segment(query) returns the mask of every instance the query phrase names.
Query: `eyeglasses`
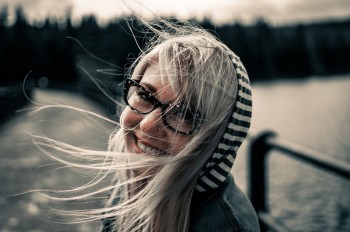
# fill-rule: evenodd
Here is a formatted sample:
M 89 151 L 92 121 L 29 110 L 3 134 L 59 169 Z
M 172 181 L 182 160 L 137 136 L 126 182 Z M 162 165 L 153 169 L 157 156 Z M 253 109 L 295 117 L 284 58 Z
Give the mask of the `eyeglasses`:
M 141 80 L 136 80 L 127 78 L 125 82 L 124 91 L 124 100 L 127 105 L 134 111 L 141 114 L 148 114 L 158 107 L 162 108 L 161 109 L 161 117 L 165 125 L 169 128 L 178 133 L 187 135 L 192 134 L 197 130 L 200 124 L 201 118 L 201 114 L 198 112 L 192 112 L 190 108 L 178 103 L 166 104 L 162 103 L 154 97 L 154 95 L 148 91 L 142 86 L 139 84 Z

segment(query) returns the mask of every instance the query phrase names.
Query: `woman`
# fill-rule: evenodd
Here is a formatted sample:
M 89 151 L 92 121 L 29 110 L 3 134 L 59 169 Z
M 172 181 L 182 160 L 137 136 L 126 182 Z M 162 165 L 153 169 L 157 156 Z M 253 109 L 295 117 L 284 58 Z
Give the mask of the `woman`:
M 238 149 L 247 134 L 251 116 L 251 92 L 247 74 L 238 57 L 212 35 L 204 30 L 187 24 L 179 26 L 168 22 L 163 22 L 155 26 L 148 26 L 156 36 L 131 67 L 129 77 L 125 79 L 124 98 L 126 106 L 121 114 L 120 125 L 110 138 L 108 153 L 96 153 L 60 144 L 60 150 L 92 161 L 102 157 L 102 163 L 89 165 L 85 163 L 82 167 L 105 171 L 100 180 L 110 173 L 115 174 L 113 184 L 87 195 L 110 191 L 109 198 L 104 209 L 77 212 L 82 217 L 82 221 L 98 219 L 103 220 L 103 231 L 259 231 L 257 217 L 248 199 L 235 184 L 230 172 Z
M 247 134 L 250 123 L 251 111 L 251 93 L 247 74 L 238 57 L 224 45 L 206 31 L 192 26 L 176 26 L 167 24 L 168 30 L 151 28 L 159 36 L 135 63 L 131 76 L 125 80 L 124 99 L 127 106 L 121 114 L 121 127 L 110 140 L 110 151 L 126 152 L 129 156 L 129 164 L 127 170 L 117 170 L 115 187 L 105 209 L 104 231 L 258 231 L 259 227 L 255 213 L 247 198 L 236 186 L 230 173 L 231 168 L 238 149 Z

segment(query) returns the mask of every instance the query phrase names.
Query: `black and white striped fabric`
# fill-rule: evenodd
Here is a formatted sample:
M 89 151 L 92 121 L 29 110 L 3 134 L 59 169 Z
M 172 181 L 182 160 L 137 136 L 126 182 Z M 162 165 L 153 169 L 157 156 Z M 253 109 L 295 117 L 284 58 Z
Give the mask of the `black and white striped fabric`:
M 252 99 L 250 83 L 247 73 L 242 63 L 237 55 L 227 48 L 226 49 L 236 71 L 238 82 L 238 90 L 235 106 L 234 105 L 232 116 L 229 120 L 229 122 L 224 134 L 214 152 L 205 165 L 195 187 L 196 191 L 203 192 L 217 188 L 222 183 L 223 183 L 229 174 L 233 165 L 238 149 L 247 135 L 250 124 L 252 112 Z

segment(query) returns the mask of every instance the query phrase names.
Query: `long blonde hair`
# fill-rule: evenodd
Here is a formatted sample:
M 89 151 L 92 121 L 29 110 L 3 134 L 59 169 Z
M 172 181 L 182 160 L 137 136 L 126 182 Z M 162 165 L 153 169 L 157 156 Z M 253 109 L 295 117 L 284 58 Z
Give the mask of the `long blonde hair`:
M 112 174 L 114 178 L 112 184 L 93 191 L 88 194 L 68 197 L 65 199 L 84 199 L 105 192 L 111 194 L 105 208 L 69 212 L 65 214 L 77 216 L 80 221 L 85 221 L 101 219 L 109 220 L 111 229 L 117 231 L 188 231 L 190 223 L 190 206 L 195 185 L 203 167 L 213 152 L 223 135 L 236 100 L 237 86 L 236 72 L 223 44 L 214 36 L 203 29 L 188 23 L 178 24 L 163 20 L 159 23 L 155 24 L 144 23 L 152 35 L 149 43 L 132 65 L 128 73 L 132 78 L 141 77 L 148 64 L 156 58 L 161 70 L 162 78 L 167 79 L 178 97 L 184 102 L 201 113 L 203 117 L 199 128 L 194 134 L 190 142 L 175 156 L 143 156 L 125 152 L 124 129 L 121 122 L 110 136 L 108 151 L 104 152 L 86 150 L 43 138 L 45 144 L 79 159 L 81 163 L 66 161 L 60 158 L 56 158 L 70 166 L 97 171 L 98 177 L 88 186 L 82 186 L 81 189 L 90 187 Z M 133 171 L 137 169 L 152 170 L 157 167 L 156 171 L 137 174 Z

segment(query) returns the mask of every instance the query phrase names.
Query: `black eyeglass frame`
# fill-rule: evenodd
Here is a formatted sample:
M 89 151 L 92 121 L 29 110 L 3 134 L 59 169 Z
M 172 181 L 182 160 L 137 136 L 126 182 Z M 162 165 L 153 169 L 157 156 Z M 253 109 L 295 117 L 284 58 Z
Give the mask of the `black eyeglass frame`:
M 175 103 L 167 104 L 161 102 L 157 99 L 155 98 L 153 94 L 149 92 L 149 91 L 139 84 L 141 80 L 137 80 L 129 78 L 128 77 L 125 81 L 124 88 L 123 97 L 126 104 L 128 106 L 134 111 L 140 114 L 141 114 L 145 115 L 150 113 L 157 108 L 160 107 L 161 109 L 162 117 L 161 115 L 162 120 L 166 126 L 175 132 L 178 133 L 186 135 L 190 135 L 194 133 L 199 127 L 201 122 L 197 122 L 195 118 L 194 120 L 195 123 L 193 129 L 188 132 L 185 132 L 177 130 L 167 123 L 165 115 L 166 115 L 166 110 L 170 107 L 179 107 L 179 103 Z M 148 98 L 147 100 L 153 103 L 153 108 L 148 112 L 142 112 L 136 109 L 129 104 L 128 99 L 128 93 L 131 86 L 135 86 L 139 88 L 146 93 L 148 93 Z M 202 115 L 198 112 L 193 116 L 198 119 L 200 119 Z

